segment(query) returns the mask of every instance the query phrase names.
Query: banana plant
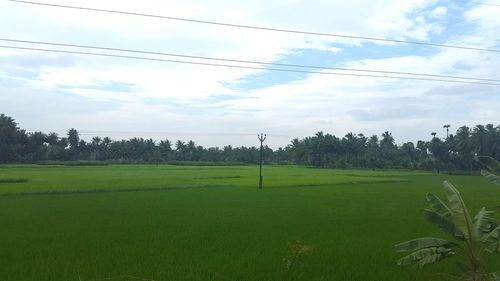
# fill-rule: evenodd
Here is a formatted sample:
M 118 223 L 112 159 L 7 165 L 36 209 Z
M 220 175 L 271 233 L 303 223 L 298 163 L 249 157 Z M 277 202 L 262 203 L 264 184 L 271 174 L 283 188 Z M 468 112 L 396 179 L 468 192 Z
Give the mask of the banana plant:
M 486 156 L 480 156 L 479 155 L 478 160 L 481 164 L 487 168 L 487 170 L 483 170 L 482 169 L 481 174 L 494 183 L 498 186 L 500 186 L 500 162 L 490 157 Z
M 398 265 L 413 265 L 419 268 L 438 262 L 453 256 L 459 255 L 463 257 L 465 262 L 458 264 L 467 275 L 467 280 L 475 281 L 484 280 L 491 280 L 500 281 L 500 272 L 487 274 L 482 267 L 483 261 L 485 254 L 489 254 L 500 253 L 500 226 L 492 219 L 492 212 L 488 211 L 483 207 L 474 217 L 471 216 L 458 190 L 451 183 L 444 181 L 443 186 L 447 196 L 448 205 L 443 202 L 440 198 L 430 193 L 427 194 L 427 200 L 430 208 L 422 211 L 424 217 L 441 228 L 444 232 L 453 238 L 453 241 L 440 238 L 430 237 L 419 238 L 395 245 L 394 247 L 397 252 L 412 252 L 396 261 Z

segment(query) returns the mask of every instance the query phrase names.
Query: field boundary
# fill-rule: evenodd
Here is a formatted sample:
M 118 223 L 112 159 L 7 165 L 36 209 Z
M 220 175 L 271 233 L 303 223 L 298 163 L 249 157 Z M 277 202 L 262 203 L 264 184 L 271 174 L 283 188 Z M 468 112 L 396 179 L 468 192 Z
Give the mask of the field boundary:
M 400 183 L 411 182 L 411 180 L 407 179 L 400 179 L 396 180 L 391 180 L 369 181 L 354 181 L 350 182 L 328 183 L 321 183 L 289 185 L 286 185 L 268 186 L 264 188 L 271 189 L 279 189 L 307 187 L 316 187 L 333 186 L 331 187 L 342 185 L 355 185 L 374 184 L 395 183 Z
M 240 186 L 229 183 L 230 184 L 216 184 L 196 185 L 174 186 L 146 187 L 119 188 L 113 189 L 86 189 L 64 190 L 43 191 L 23 192 L 10 192 L 0 193 L 0 197 L 21 196 L 28 196 L 32 195 L 36 196 L 43 195 L 55 195 L 78 194 L 107 193 L 130 192 L 143 192 L 154 191 L 177 190 L 188 189 L 221 188 L 233 187 L 246 188 L 251 188 L 255 186 L 251 185 L 244 185 Z M 385 184 L 411 182 L 411 180 L 406 178 L 393 179 L 389 179 L 385 180 L 361 181 L 353 181 L 333 183 L 318 183 L 302 184 L 280 185 L 269 185 L 264 188 L 268 189 L 277 189 L 317 187 L 325 187 L 329 186 L 331 187 L 347 185 Z M 227 178 L 234 178 L 230 176 Z M 219 178 L 225 178 L 224 176 Z
M 94 189 L 84 190 L 80 189 L 78 190 L 50 191 L 28 192 L 0 193 L 0 197 L 29 196 L 55 195 L 80 194 L 105 193 L 132 192 L 145 192 L 156 191 L 173 190 L 192 189 L 215 188 L 220 188 L 235 187 L 231 184 L 223 184 L 221 185 L 213 185 L 191 186 L 178 186 L 162 187 L 140 188 L 134 188 L 112 189 Z

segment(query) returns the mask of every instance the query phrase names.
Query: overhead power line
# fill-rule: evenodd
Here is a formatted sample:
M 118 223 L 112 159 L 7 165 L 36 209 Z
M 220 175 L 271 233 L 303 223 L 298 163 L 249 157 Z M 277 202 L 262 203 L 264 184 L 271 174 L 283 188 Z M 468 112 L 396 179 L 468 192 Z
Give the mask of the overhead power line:
M 248 25 L 211 21 L 177 17 L 158 15 L 134 12 L 106 9 L 64 5 L 39 2 L 16 0 L 7 0 L 7 1 L 19 3 L 45 6 L 72 9 L 120 14 L 147 17 L 171 20 L 213 25 L 237 28 L 253 29 L 258 30 L 289 33 L 306 35 L 321 36 L 340 38 L 385 42 L 409 44 L 437 47 L 460 49 L 466 50 L 490 52 L 495 52 L 500 53 L 500 49 L 495 49 L 485 48 L 466 46 L 415 41 L 406 40 L 390 39 L 375 37 L 360 36 L 343 34 L 339 34 L 316 32 L 297 30 Z
M 344 76 L 365 77 L 392 79 L 397 79 L 440 82 L 456 83 L 500 86 L 500 83 L 495 83 L 476 81 L 440 79 L 405 76 L 376 75 L 368 74 L 345 73 L 333 72 L 313 71 L 292 69 L 259 67 L 238 65 L 223 64 L 202 62 L 177 60 L 143 57 L 103 53 L 98 53 L 77 51 L 61 50 L 39 48 L 12 46 L 0 45 L 0 48 L 5 48 L 23 50 L 41 51 L 46 52 L 63 53 L 85 55 L 120 58 L 142 60 L 175 63 L 220 67 L 261 70 L 287 72 L 313 74 L 332 75 Z
M 225 132 L 215 133 L 173 132 L 158 132 L 130 131 L 110 131 L 102 130 L 104 131 L 96 130 L 77 130 L 79 135 L 86 136 L 109 136 L 132 137 L 138 137 L 142 136 L 153 137 L 170 137 L 174 136 L 179 137 L 209 137 L 218 136 L 237 137 L 241 136 L 242 137 L 249 136 L 254 137 L 256 133 L 223 133 Z M 65 134 L 69 131 L 68 130 L 62 129 L 38 128 L 26 128 L 25 130 L 29 132 L 51 132 Z M 280 138 L 294 138 L 297 136 L 278 134 L 269 134 L 270 136 Z
M 471 2 L 474 4 L 488 6 L 500 7 L 500 4 L 496 4 L 487 2 Z
M 266 62 L 247 60 L 210 57 L 206 56 L 198 56 L 182 54 L 159 52 L 118 48 L 98 46 L 84 45 L 63 43 L 47 42 L 4 38 L 0 38 L 0 41 L 19 43 L 23 43 L 54 46 L 92 49 L 99 50 L 123 52 L 143 54 L 186 58 L 228 62 L 245 63 L 263 65 L 269 65 L 283 67 L 289 67 L 311 69 L 336 70 L 358 72 L 379 73 L 388 74 L 407 75 L 428 77 L 441 78 L 446 78 L 477 81 L 500 82 L 500 79 L 493 79 L 469 77 L 460 76 L 444 75 L 421 73 L 394 71 L 378 70 L 360 69 L 336 67 L 317 66 L 297 64 Z

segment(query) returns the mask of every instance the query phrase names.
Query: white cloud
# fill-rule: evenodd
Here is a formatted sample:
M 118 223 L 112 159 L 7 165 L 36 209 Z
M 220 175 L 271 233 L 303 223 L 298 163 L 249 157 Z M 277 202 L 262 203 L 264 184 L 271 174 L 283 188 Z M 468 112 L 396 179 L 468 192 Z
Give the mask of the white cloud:
M 500 115 L 494 109 L 500 102 L 495 96 L 494 87 L 468 86 L 431 82 L 395 80 L 312 74 L 301 80 L 254 90 L 229 89 L 223 82 L 231 82 L 264 71 L 215 67 L 68 55 L 72 62 L 58 65 L 53 63 L 57 55 L 44 55 L 51 63 L 41 60 L 36 68 L 25 63 L 43 52 L 21 52 L 0 49 L 0 60 L 15 55 L 11 65 L 0 64 L 0 80 L 21 79 L 25 88 L 43 93 L 58 92 L 46 100 L 47 104 L 57 102 L 64 93 L 84 106 L 89 104 L 89 111 L 79 114 L 69 111 L 53 110 L 40 113 L 57 117 L 38 118 L 24 113 L 21 104 L 30 102 L 8 94 L 9 103 L 17 105 L 9 113 L 31 127 L 62 128 L 69 126 L 98 130 L 185 132 L 189 133 L 210 131 L 249 134 L 265 131 L 278 135 L 305 136 L 321 130 L 342 134 L 352 131 L 370 134 L 392 129 L 401 140 L 412 140 L 425 135 L 445 119 L 472 124 L 500 120 Z M 4 37 L 99 45 L 250 60 L 269 61 L 288 55 L 298 49 L 328 50 L 338 54 L 349 54 L 351 45 L 362 46 L 366 41 L 301 35 L 221 27 L 148 18 L 65 10 L 17 4 L 5 1 L 0 3 L 4 16 L 0 18 L 0 25 L 13 27 L 4 31 Z M 435 7 L 438 1 L 411 0 L 407 1 L 386 0 L 376 1 L 309 1 L 291 0 L 269 1 L 210 1 L 193 0 L 179 2 L 152 0 L 134 1 L 51 1 L 57 3 L 122 10 L 263 26 L 380 37 L 425 40 L 442 32 L 444 27 L 432 20 L 443 17 L 451 12 L 444 6 Z M 394 57 L 380 59 L 356 57 L 345 63 L 345 67 L 483 77 L 495 77 L 500 60 L 496 54 L 437 48 L 435 53 L 403 55 L 394 52 Z M 448 43 L 493 47 L 499 40 L 500 21 L 493 9 L 478 6 L 464 14 L 465 23 L 477 28 L 465 35 L 456 32 Z M 204 138 L 203 145 L 252 144 L 253 139 Z M 491 95 L 487 103 L 480 100 L 471 102 L 470 95 L 454 95 L 460 91 L 472 93 L 478 90 L 483 98 Z M 14 66 L 36 72 L 35 78 L 11 73 Z M 130 85 L 130 89 L 115 90 L 104 87 L 115 82 Z M 454 115 L 460 104 L 470 104 L 470 108 L 461 115 Z M 274 146 L 287 144 L 288 139 L 269 139 Z M 97 103 L 107 105 L 90 113 Z M 342 42 L 343 46 L 331 46 L 332 42 Z M 16 85 L 11 91 L 20 91 Z
M 447 12 L 447 8 L 443 6 L 439 6 L 435 8 L 429 13 L 430 17 L 439 19 L 445 16 L 446 16 Z

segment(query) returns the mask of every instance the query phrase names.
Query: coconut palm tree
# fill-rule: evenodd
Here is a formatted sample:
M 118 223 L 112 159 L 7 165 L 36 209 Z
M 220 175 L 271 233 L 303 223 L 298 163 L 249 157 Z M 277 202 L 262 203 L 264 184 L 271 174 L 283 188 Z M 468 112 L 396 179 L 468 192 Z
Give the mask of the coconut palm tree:
M 489 142 L 487 129 L 482 125 L 476 125 L 471 133 L 471 140 L 473 144 L 475 152 L 479 155 L 491 155 L 490 151 L 491 149 Z
M 47 143 L 52 146 L 57 145 L 57 143 L 59 139 L 58 135 L 57 134 L 52 132 L 47 135 Z
M 186 161 L 186 145 L 183 141 L 179 140 L 178 140 L 175 145 L 177 153 L 181 154 L 182 158 L 182 160 Z
M 159 144 L 159 149 L 162 157 L 164 161 L 165 160 L 169 157 L 172 151 L 172 146 L 171 142 L 167 139 L 165 140 L 161 140 Z
M 68 140 L 70 145 L 70 149 L 72 150 L 76 150 L 78 148 L 79 140 L 80 142 L 79 134 L 77 130 L 73 128 L 71 128 L 68 132 Z
M 101 150 L 102 139 L 99 137 L 97 136 L 92 138 L 90 146 L 91 148 L 91 152 L 90 156 L 91 160 L 95 160 L 100 158 L 101 154 Z
M 190 140 L 186 145 L 186 147 L 185 148 L 188 154 L 188 160 L 192 161 L 193 159 L 193 154 L 195 153 L 196 149 L 196 145 L 194 141 Z
M 420 268 L 440 261 L 456 255 L 460 255 L 465 258 L 466 262 L 459 264 L 467 275 L 466 279 L 471 281 L 500 280 L 500 272 L 494 273 L 485 273 L 482 264 L 484 252 L 495 253 L 500 253 L 500 226 L 495 223 L 491 216 L 492 212 L 486 211 L 484 207 L 472 218 L 461 196 L 457 189 L 450 183 L 446 181 L 443 184 L 447 197 L 449 205 L 447 205 L 436 196 L 432 194 L 427 194 L 427 200 L 431 208 L 423 210 L 423 215 L 431 222 L 439 226 L 445 232 L 456 240 L 453 242 L 440 238 L 429 237 L 419 238 L 395 245 L 395 250 L 399 252 L 412 252 L 398 260 L 398 265 L 414 265 Z
M 448 140 L 449 134 L 449 128 L 452 126 L 448 124 L 444 125 L 443 124 L 443 128 L 447 129 L 446 130 L 446 137 Z
M 461 126 L 457 131 L 454 137 L 456 142 L 455 149 L 458 155 L 458 159 L 461 164 L 460 168 L 465 169 L 473 170 L 473 165 L 477 163 L 474 162 L 474 144 L 471 135 L 471 129 L 466 126 Z
M 488 124 L 485 126 L 487 133 L 488 144 L 489 150 L 489 156 L 493 157 L 497 159 L 500 159 L 500 126 L 496 126 L 496 127 L 492 124 Z

